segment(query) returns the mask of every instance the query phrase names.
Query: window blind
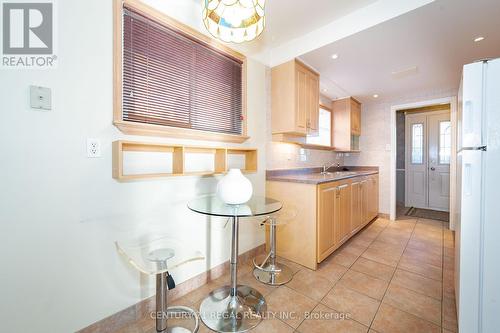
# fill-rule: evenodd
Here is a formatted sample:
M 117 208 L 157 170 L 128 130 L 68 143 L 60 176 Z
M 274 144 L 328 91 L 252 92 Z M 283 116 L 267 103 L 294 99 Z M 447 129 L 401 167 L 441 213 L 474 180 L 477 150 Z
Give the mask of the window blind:
M 156 22 L 128 8 L 124 8 L 123 21 L 123 87 L 122 94 L 123 98 L 122 111 L 123 120 L 133 122 L 187 128 L 206 131 L 242 135 L 242 62 L 218 51 L 207 45 L 181 32 Z

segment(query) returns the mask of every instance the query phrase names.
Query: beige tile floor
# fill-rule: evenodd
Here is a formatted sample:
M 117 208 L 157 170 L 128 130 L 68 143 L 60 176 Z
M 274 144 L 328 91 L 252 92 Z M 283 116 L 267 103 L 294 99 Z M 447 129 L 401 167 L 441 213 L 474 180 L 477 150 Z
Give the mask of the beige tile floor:
M 353 332 L 387 333 L 398 332 L 443 332 L 457 332 L 457 326 L 453 280 L 453 257 L 454 237 L 447 224 L 440 221 L 404 218 L 394 222 L 379 218 L 364 229 L 322 263 L 315 272 L 296 264 L 287 262 L 294 271 L 294 277 L 290 283 L 279 288 L 261 284 L 253 278 L 250 264 L 245 262 L 240 269 L 240 283 L 250 285 L 264 294 L 268 303 L 268 312 L 276 314 L 265 320 L 251 332 L 260 333 L 278 333 L 297 332 L 304 333 Z M 197 309 L 202 299 L 209 290 L 227 283 L 228 277 L 223 277 L 171 303 L 187 305 Z M 133 333 L 154 332 L 154 321 L 147 318 L 119 331 L 122 333 Z M 202 323 L 199 332 L 211 332 Z

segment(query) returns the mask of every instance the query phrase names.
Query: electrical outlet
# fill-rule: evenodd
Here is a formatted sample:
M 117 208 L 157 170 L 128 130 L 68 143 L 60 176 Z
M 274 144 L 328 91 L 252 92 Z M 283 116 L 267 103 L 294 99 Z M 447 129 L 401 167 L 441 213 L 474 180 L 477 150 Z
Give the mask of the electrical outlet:
M 91 138 L 87 139 L 87 157 L 90 158 L 96 158 L 101 157 L 101 153 L 100 140 L 96 139 L 89 139 Z

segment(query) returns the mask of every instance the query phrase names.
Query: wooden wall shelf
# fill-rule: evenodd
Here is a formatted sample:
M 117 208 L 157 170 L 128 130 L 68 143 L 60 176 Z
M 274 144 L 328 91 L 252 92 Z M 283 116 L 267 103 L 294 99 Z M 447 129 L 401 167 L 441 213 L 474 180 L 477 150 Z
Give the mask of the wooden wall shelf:
M 241 170 L 244 173 L 250 173 L 257 172 L 257 162 L 258 150 L 254 148 L 245 148 L 241 147 L 235 148 L 213 147 L 189 146 L 158 143 L 138 142 L 119 140 L 113 142 L 113 178 L 120 180 L 132 180 L 154 178 L 182 176 L 209 176 L 218 174 L 222 174 L 228 171 L 228 155 L 243 155 L 245 158 L 245 168 Z M 172 163 L 171 168 L 172 172 L 168 173 L 144 173 L 124 174 L 124 152 L 148 152 L 171 153 L 172 157 Z M 199 171 L 192 172 L 186 170 L 185 162 L 187 154 L 198 154 L 196 153 L 214 155 L 214 160 L 213 171 Z

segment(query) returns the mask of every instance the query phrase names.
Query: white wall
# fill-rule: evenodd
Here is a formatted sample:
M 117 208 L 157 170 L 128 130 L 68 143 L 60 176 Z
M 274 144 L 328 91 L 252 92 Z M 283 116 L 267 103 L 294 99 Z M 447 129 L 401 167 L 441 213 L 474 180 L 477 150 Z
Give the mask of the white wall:
M 436 91 L 427 93 L 417 93 L 413 96 L 406 96 L 396 100 L 382 103 L 370 104 L 362 104 L 362 133 L 360 139 L 360 145 L 361 153 L 345 157 L 345 165 L 374 166 L 379 166 L 379 212 L 389 214 L 390 210 L 390 159 L 391 153 L 390 149 L 391 139 L 391 106 L 404 104 L 453 96 L 456 96 L 457 91 Z
M 0 194 L 0 324 L 2 332 L 20 332 L 30 328 L 42 332 L 68 332 L 75 331 L 138 302 L 143 298 L 154 294 L 153 286 L 120 258 L 115 249 L 113 242 L 124 234 L 141 230 L 168 230 L 170 235 L 207 254 L 207 261 L 191 264 L 174 272 L 178 283 L 229 259 L 229 229 L 223 229 L 223 223 L 216 219 L 210 226 L 205 217 L 189 212 L 185 203 L 194 196 L 214 192 L 217 178 L 185 177 L 120 183 L 111 178 L 111 142 L 118 139 L 145 140 L 159 142 L 189 142 L 178 140 L 125 136 L 112 125 L 112 0 L 66 0 L 58 2 L 59 67 L 53 70 L 12 70 L 0 72 L 0 152 L 0 173 L 3 177 Z M 259 172 L 249 176 L 257 194 L 264 194 L 266 135 L 262 124 L 266 124 L 266 67 L 254 61 L 248 61 L 248 129 L 251 139 L 245 145 L 259 148 Z M 199 28 L 199 3 L 193 1 L 150 1 L 162 5 L 167 13 Z M 52 87 L 54 109 L 49 112 L 32 111 L 28 106 L 28 88 L 31 84 Z M 263 232 L 254 222 L 241 225 L 240 253 L 264 243 Z M 88 137 L 101 139 L 102 158 L 86 159 L 86 141 Z M 223 143 L 198 143 L 219 145 Z

